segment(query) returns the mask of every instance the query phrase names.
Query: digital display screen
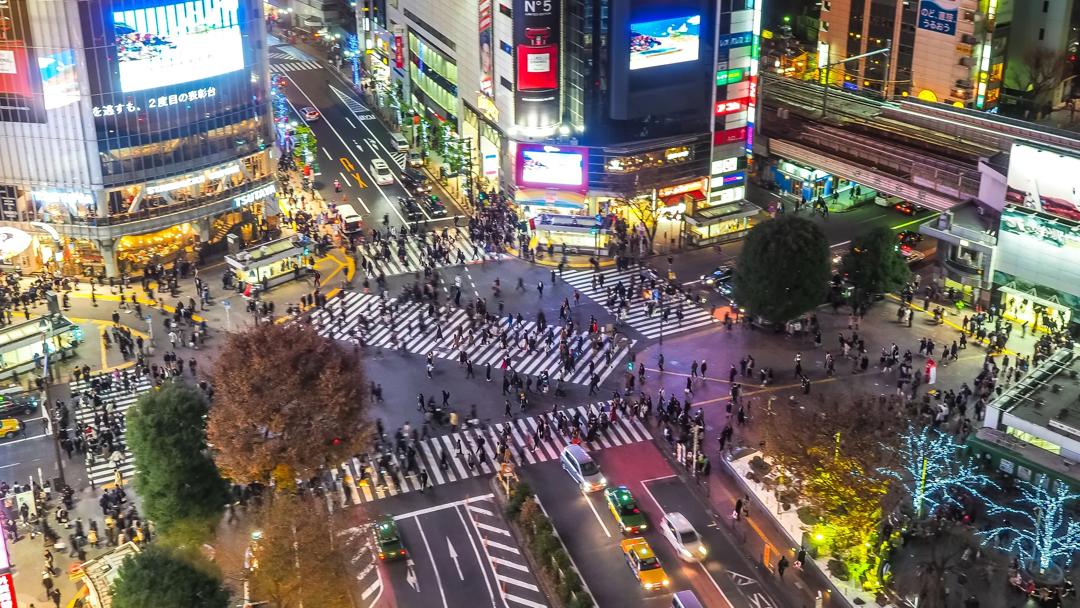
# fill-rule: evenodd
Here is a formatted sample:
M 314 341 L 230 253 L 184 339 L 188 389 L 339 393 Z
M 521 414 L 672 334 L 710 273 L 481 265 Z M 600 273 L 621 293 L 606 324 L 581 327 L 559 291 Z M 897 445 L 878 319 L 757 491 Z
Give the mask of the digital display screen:
M 630 53 L 629 70 L 636 70 L 664 66 L 698 60 L 699 54 L 701 16 L 697 15 L 637 23 L 630 25 Z
M 77 102 L 80 98 L 77 76 L 74 50 L 64 50 L 55 53 L 39 57 L 38 64 L 44 91 L 44 103 L 45 109 L 52 109 L 62 107 Z
M 1037 211 L 1047 213 L 1075 221 L 1080 221 L 1080 158 L 1021 144 L 1014 144 L 1011 150 L 1008 169 L 1006 202 Z
M 238 0 L 191 0 L 167 5 L 114 12 L 113 16 L 121 90 L 125 92 L 139 91 L 204 79 L 243 69 L 244 59 L 241 28 L 238 17 Z
M 539 185 L 558 185 L 578 187 L 583 185 L 585 181 L 585 166 L 584 155 L 580 153 L 526 149 L 521 151 L 520 166 L 521 182 Z
M 995 270 L 1041 286 L 1076 296 L 1080 295 L 1080 266 L 1076 262 L 1080 257 L 1080 223 L 1074 222 L 1010 205 L 1002 211 L 997 249 L 995 253 Z

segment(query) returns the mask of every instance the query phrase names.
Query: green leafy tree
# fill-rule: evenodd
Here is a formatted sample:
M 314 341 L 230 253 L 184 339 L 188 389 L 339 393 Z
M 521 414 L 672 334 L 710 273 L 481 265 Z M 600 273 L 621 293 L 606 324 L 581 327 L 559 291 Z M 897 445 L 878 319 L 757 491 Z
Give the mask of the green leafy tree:
M 127 415 L 127 434 L 129 446 L 135 459 L 135 485 L 142 499 L 144 512 L 165 534 L 187 525 L 210 529 L 228 498 L 228 485 L 220 476 L 207 450 L 205 417 L 208 413 L 208 405 L 201 392 L 185 385 L 170 383 L 159 390 L 144 395 Z
M 734 281 L 736 299 L 754 314 L 774 323 L 786 322 L 824 302 L 828 292 L 830 275 L 829 248 L 825 235 L 817 225 L 798 216 L 785 215 L 756 225 L 749 233 L 738 261 Z
M 190 559 L 172 550 L 159 545 L 150 545 L 137 555 L 127 558 L 120 567 L 117 579 L 113 584 L 112 608 L 189 608 L 197 606 L 201 608 L 226 608 L 229 604 L 229 594 L 217 575 L 202 567 L 201 560 L 194 556 Z
M 890 292 L 901 288 L 909 279 L 910 271 L 904 259 L 897 250 L 897 241 L 892 231 L 884 227 L 878 227 L 854 239 L 849 250 L 841 259 L 841 270 L 847 277 L 854 288 L 852 305 L 861 308 L 868 306 L 872 301 L 874 294 Z

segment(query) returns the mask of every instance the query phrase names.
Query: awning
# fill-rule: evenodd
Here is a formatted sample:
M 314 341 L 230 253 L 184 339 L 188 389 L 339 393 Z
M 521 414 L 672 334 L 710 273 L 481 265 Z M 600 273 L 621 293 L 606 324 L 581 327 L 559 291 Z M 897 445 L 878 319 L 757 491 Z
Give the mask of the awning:
M 692 225 L 702 226 L 725 221 L 747 217 L 751 217 L 759 213 L 761 209 L 750 203 L 728 203 L 707 208 L 685 217 L 686 221 Z
M 693 201 L 701 201 L 706 199 L 706 195 L 700 190 L 693 190 L 691 191 L 661 198 L 665 207 L 674 206 L 685 202 L 688 197 Z

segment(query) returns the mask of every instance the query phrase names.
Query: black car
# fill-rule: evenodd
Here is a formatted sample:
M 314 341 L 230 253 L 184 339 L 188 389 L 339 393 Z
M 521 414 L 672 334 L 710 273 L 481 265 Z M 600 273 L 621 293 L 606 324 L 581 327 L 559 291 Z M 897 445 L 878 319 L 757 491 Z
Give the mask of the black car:
M 399 204 L 402 215 L 409 221 L 419 221 L 425 219 L 423 211 L 415 199 L 411 198 L 399 198 Z
M 445 217 L 447 214 L 447 210 L 445 206 L 436 195 L 417 197 L 418 202 L 428 214 L 433 217 Z
M 897 233 L 897 240 L 900 245 L 905 245 L 909 247 L 913 247 L 923 240 L 923 235 L 917 231 L 903 230 Z
M 431 192 L 432 188 L 426 176 L 422 173 L 412 168 L 407 167 L 402 170 L 401 181 L 411 196 L 421 196 Z
M 725 283 L 731 280 L 733 273 L 732 267 L 725 265 L 717 267 L 711 272 L 700 277 L 700 280 L 707 286 L 718 288 L 719 284 Z
M 12 386 L 4 389 L 0 389 L 0 418 L 8 418 L 23 415 L 29 415 L 38 411 L 38 403 L 36 399 L 25 394 L 23 387 Z

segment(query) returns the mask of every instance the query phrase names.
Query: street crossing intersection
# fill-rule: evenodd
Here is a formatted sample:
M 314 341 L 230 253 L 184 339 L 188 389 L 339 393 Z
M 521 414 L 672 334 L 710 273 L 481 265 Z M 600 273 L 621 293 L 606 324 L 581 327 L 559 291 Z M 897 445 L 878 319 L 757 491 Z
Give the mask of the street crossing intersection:
M 387 276 L 397 275 L 421 271 L 428 258 L 426 254 L 426 245 L 422 246 L 415 236 L 404 240 L 404 258 L 401 257 L 397 240 L 391 240 L 389 244 L 390 255 L 377 258 L 373 255 L 380 250 L 378 244 L 369 241 L 360 246 L 357 261 L 357 270 L 364 273 L 364 259 L 368 260 L 373 267 L 371 271 L 367 273 L 369 277 L 377 276 L 381 272 Z M 439 268 L 473 262 L 483 259 L 494 259 L 498 257 L 487 253 L 482 246 L 476 245 L 463 232 L 449 244 L 449 264 L 442 260 L 436 262 L 435 267 Z M 432 239 L 430 231 L 425 238 L 428 243 Z
M 717 320 L 708 312 L 680 295 L 664 297 L 667 317 L 657 308 L 650 314 L 642 295 L 643 291 L 638 269 L 619 270 L 607 269 L 599 272 L 588 270 L 566 270 L 561 278 L 575 289 L 599 304 L 627 325 L 647 338 L 656 338 L 662 335 L 668 336 L 708 326 Z M 635 288 L 627 292 L 629 309 L 625 314 L 621 313 L 617 304 L 613 307 L 608 306 L 607 289 L 613 290 L 620 281 L 628 290 L 633 278 Z M 683 315 L 680 321 L 677 312 L 681 308 Z
M 440 308 L 441 328 L 427 316 L 428 304 L 414 301 L 404 303 L 399 306 L 392 323 L 380 314 L 381 304 L 392 305 L 394 300 L 383 300 L 379 296 L 350 291 L 312 314 L 312 321 L 323 336 L 341 340 L 351 340 L 354 333 L 368 346 L 391 348 L 423 355 L 432 354 L 439 359 L 456 361 L 463 348 L 473 363 L 477 376 L 483 375 L 485 365 L 490 363 L 495 370 L 501 368 L 504 356 L 509 358 L 509 368 L 523 374 L 536 375 L 547 371 L 553 383 L 561 376 L 567 383 L 588 384 L 590 379 L 590 361 L 602 383 L 628 354 L 634 343 L 623 340 L 618 343 L 609 360 L 603 349 L 593 349 L 587 330 L 572 337 L 570 343 L 572 349 L 578 345 L 575 368 L 564 373 L 557 342 L 549 349 L 543 342 L 531 352 L 510 341 L 508 350 L 504 352 L 500 340 L 493 338 L 486 343 L 464 344 L 467 340 L 468 314 L 462 309 Z M 454 333 L 463 327 L 463 344 L 454 346 Z M 535 331 L 535 321 L 523 321 L 524 333 Z M 362 317 L 367 323 L 367 330 L 363 329 Z M 502 327 L 506 327 L 505 319 L 500 321 Z
M 115 483 L 115 471 L 119 469 L 125 484 L 129 483 L 134 473 L 135 468 L 133 456 L 127 450 L 125 423 L 124 432 L 119 439 L 124 446 L 123 457 L 116 466 L 105 456 L 95 456 L 92 463 L 88 457 L 87 466 L 87 477 L 96 487 Z M 153 387 L 148 376 L 143 376 L 131 382 L 132 390 L 125 390 L 121 382 L 114 380 L 109 390 L 99 392 L 104 407 L 116 414 L 126 415 L 127 410 L 145 393 Z M 98 432 L 102 431 L 95 426 L 93 406 L 81 406 L 73 413 L 79 431 L 90 425 Z M 83 381 L 70 383 L 70 389 L 72 396 L 82 391 L 90 389 L 90 383 Z
M 516 419 L 511 423 L 489 424 L 486 429 L 471 428 L 440 436 L 420 440 L 416 444 L 417 470 L 403 475 L 378 475 L 378 480 L 372 483 L 372 471 L 378 471 L 378 463 L 354 457 L 330 470 L 335 496 L 330 498 L 343 507 L 371 502 L 420 489 L 419 469 L 429 473 L 428 485 L 435 486 L 494 473 L 498 467 L 496 449 L 505 427 L 510 427 L 509 447 L 517 464 L 526 465 L 557 459 L 569 441 L 552 425 L 550 438 L 530 449 L 531 437 L 538 427 L 540 415 Z M 637 418 L 620 416 L 608 426 L 606 433 L 598 433 L 593 442 L 581 444 L 588 450 L 605 449 L 649 440 L 651 434 Z M 561 410 L 571 417 L 577 412 L 584 418 L 591 412 L 598 412 L 607 401 Z M 398 472 L 405 472 L 406 464 L 394 454 L 390 454 L 392 465 Z M 473 459 L 473 466 L 469 466 L 468 453 L 477 454 L 477 445 L 487 454 L 486 460 Z M 440 456 L 445 453 L 448 466 L 445 470 L 440 467 Z M 483 443 L 476 442 L 482 436 Z

